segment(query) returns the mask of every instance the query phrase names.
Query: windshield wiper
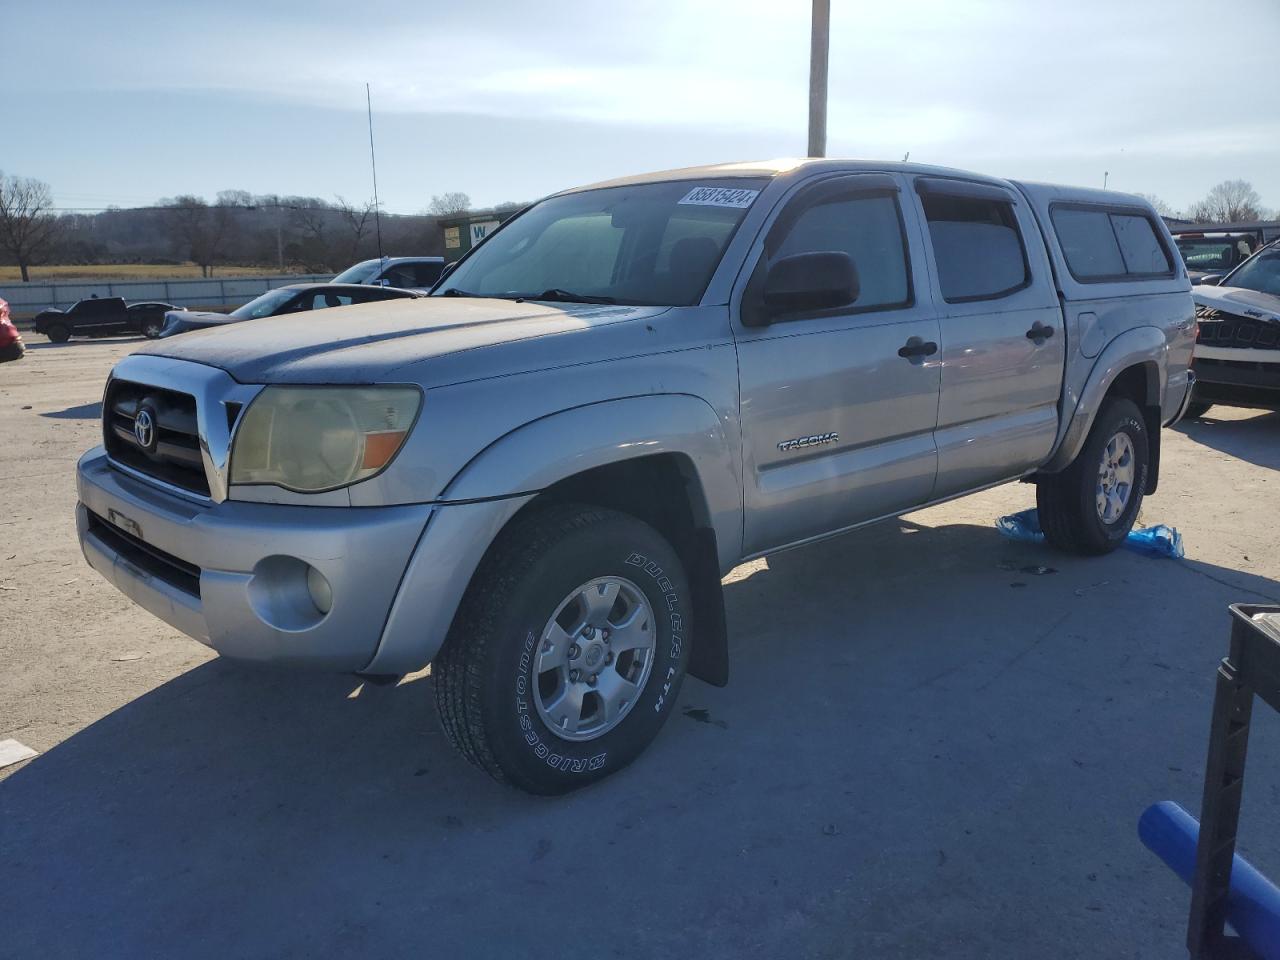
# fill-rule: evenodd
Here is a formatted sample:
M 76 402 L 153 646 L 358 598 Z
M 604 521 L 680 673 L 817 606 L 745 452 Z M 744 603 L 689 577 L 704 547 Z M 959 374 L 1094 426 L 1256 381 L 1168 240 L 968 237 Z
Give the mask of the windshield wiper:
M 615 304 L 617 299 L 606 296 L 596 296 L 576 293 L 559 288 L 550 288 L 537 295 L 521 295 L 515 298 L 518 301 L 572 302 L 594 304 Z
M 441 293 L 439 296 L 450 297 L 476 297 L 480 295 L 456 288 L 449 288 Z

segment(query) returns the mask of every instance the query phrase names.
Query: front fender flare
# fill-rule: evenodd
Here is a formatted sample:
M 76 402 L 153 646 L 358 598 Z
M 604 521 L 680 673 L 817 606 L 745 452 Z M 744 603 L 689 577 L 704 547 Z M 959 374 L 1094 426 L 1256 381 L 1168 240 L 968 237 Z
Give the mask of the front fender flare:
M 705 498 L 707 521 L 717 537 L 717 551 L 722 573 L 730 569 L 740 556 L 742 531 L 742 480 L 735 455 L 736 437 L 731 441 L 717 412 L 702 398 L 686 394 L 656 394 L 603 401 L 558 412 L 523 425 L 493 442 L 463 467 L 442 492 L 442 502 L 469 502 L 537 492 L 584 471 L 629 459 L 665 453 L 683 454 L 693 463 Z
M 1114 338 L 1100 353 L 1083 385 L 1073 393 L 1069 385 L 1062 408 L 1070 413 L 1055 451 L 1040 471 L 1047 473 L 1057 473 L 1072 463 L 1082 448 L 1108 390 L 1123 371 L 1138 364 L 1154 363 L 1157 369 L 1156 382 L 1148 388 L 1154 391 L 1154 396 L 1148 395 L 1145 404 L 1159 406 L 1167 383 L 1167 342 L 1164 332 L 1155 327 L 1145 326 L 1131 329 Z

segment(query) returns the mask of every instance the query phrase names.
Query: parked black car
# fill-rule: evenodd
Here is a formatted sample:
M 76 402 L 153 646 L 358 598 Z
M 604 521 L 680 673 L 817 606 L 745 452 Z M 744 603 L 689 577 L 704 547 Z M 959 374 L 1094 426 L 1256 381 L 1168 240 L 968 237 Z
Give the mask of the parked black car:
M 353 284 L 386 286 L 414 290 L 429 290 L 439 279 L 445 266 L 443 257 L 385 257 L 359 262 L 336 276 L 332 282 Z
M 149 339 L 154 339 L 159 337 L 164 324 L 165 316 L 168 311 L 181 309 L 172 304 L 161 302 L 139 302 L 131 304 L 127 307 L 130 322 L 129 327 L 130 331 L 136 329 Z
M 55 308 L 46 309 L 37 315 L 34 322 L 36 332 L 44 334 L 53 342 L 62 343 L 74 336 L 96 336 L 126 333 L 141 333 L 152 338 L 158 336 L 165 312 L 176 308 L 171 304 L 156 302 L 145 302 L 129 305 L 120 297 L 95 297 L 79 300 L 65 311 Z
M 273 289 L 228 314 L 201 311 L 171 310 L 165 316 L 165 324 L 159 336 L 166 337 L 194 330 L 236 323 L 242 321 L 369 302 L 417 297 L 422 295 L 413 291 L 386 287 L 328 283 L 308 283 L 291 285 Z

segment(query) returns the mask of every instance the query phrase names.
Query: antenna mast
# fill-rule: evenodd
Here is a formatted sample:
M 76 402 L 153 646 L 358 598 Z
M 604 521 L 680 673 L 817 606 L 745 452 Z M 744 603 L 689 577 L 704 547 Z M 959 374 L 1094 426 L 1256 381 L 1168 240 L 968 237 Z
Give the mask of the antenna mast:
M 366 82 L 366 93 L 372 176 L 376 234 L 379 260 L 384 260 L 380 223 L 380 209 L 377 190 L 376 165 L 376 156 L 374 148 L 370 87 Z

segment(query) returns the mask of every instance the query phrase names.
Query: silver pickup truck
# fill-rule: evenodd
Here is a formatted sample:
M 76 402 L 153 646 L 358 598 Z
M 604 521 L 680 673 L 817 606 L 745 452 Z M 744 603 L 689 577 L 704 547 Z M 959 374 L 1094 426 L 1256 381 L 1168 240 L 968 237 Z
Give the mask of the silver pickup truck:
M 622 179 L 558 194 L 524 209 L 460 261 L 425 299 L 351 307 L 206 331 L 146 346 L 117 364 L 104 390 L 103 441 L 78 463 L 78 530 L 87 562 L 142 607 L 228 657 L 395 677 L 428 665 L 444 730 L 463 755 L 499 779 L 535 793 L 563 793 L 625 766 L 647 746 L 671 711 L 685 673 L 723 686 L 729 657 L 720 579 L 737 563 L 1020 478 L 1036 484 L 1041 527 L 1056 548 L 1100 555 L 1122 542 L 1159 473 L 1161 428 L 1180 418 L 1189 399 L 1195 324 L 1189 281 L 1166 228 L 1144 200 L 1123 194 L 1007 181 L 915 164 L 809 160 L 710 166 Z

